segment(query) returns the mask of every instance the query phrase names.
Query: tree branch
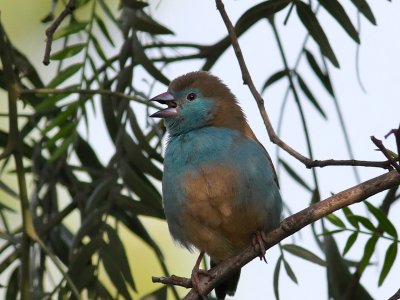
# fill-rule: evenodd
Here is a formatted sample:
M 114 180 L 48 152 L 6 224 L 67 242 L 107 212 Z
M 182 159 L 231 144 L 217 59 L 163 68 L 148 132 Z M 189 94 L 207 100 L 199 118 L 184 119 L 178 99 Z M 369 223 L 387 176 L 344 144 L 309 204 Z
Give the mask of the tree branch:
M 61 13 L 54 21 L 50 27 L 46 30 L 46 34 L 47 38 L 44 56 L 43 62 L 45 65 L 49 65 L 50 61 L 49 62 L 51 50 L 53 40 L 53 36 L 55 32 L 65 18 L 74 11 L 76 6 L 75 4 L 76 0 L 70 0 L 64 9 Z
M 222 0 L 215 0 L 217 8 L 220 13 L 229 34 L 230 39 L 241 70 L 243 82 L 248 86 L 256 102 L 271 142 L 277 145 L 298 160 L 304 164 L 307 168 L 322 167 L 334 165 L 349 166 L 359 166 L 378 167 L 386 169 L 390 169 L 390 162 L 383 161 L 375 162 L 370 162 L 354 160 L 313 160 L 306 157 L 295 150 L 278 137 L 274 130 L 264 106 L 264 100 L 256 88 L 253 82 L 245 62 L 235 31 L 234 27 L 227 14 Z
M 400 185 L 400 174 L 395 170 L 369 180 L 338 193 L 303 210 L 283 220 L 280 226 L 266 235 L 266 249 L 270 248 L 278 243 L 282 240 L 300 230 L 306 226 L 342 208 L 364 200 L 371 196 L 396 186 Z M 255 258 L 259 256 L 259 249 L 251 245 L 238 254 L 225 260 L 209 271 L 209 277 L 200 277 L 199 292 L 203 295 L 207 295 L 220 283 L 231 274 L 236 271 Z M 175 276 L 175 279 L 171 278 L 164 279 L 153 278 L 153 282 L 160 282 L 168 284 L 173 284 L 176 282 L 187 282 L 183 279 Z M 193 288 L 184 299 L 189 300 L 200 299 L 200 297 Z

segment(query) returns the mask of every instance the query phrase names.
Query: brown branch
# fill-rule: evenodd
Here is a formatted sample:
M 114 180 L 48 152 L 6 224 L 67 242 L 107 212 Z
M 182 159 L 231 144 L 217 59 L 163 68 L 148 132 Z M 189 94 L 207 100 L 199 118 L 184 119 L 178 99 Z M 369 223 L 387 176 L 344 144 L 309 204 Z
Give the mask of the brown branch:
M 256 88 L 253 82 L 245 62 L 235 31 L 234 27 L 227 14 L 222 0 L 215 0 L 217 8 L 219 11 L 229 34 L 230 39 L 241 70 L 243 82 L 248 86 L 256 102 L 270 139 L 274 143 L 301 162 L 308 168 L 331 166 L 355 166 L 378 167 L 386 169 L 390 169 L 390 163 L 385 161 L 370 161 L 372 162 L 353 160 L 312 160 L 301 154 L 295 150 L 278 137 L 275 132 L 264 106 L 264 100 Z
M 390 162 L 391 166 L 393 166 L 400 174 L 400 166 L 397 162 L 395 158 L 392 157 L 386 148 L 383 144 L 381 140 L 378 139 L 373 136 L 371 136 L 371 139 L 373 142 L 385 156 Z
M 152 282 L 155 283 L 160 283 L 168 285 L 175 285 L 187 288 L 192 288 L 192 284 L 191 279 L 186 278 L 177 276 L 176 275 L 172 275 L 168 277 L 152 277 Z
M 387 139 L 389 135 L 393 134 L 395 136 L 397 148 L 397 153 L 400 157 L 400 126 L 399 124 L 399 128 L 390 130 L 389 133 L 388 132 L 385 136 L 385 139 Z
M 44 56 L 43 62 L 45 65 L 49 65 L 50 61 L 49 62 L 51 50 L 53 40 L 53 36 L 55 32 L 65 18 L 74 11 L 76 6 L 75 4 L 76 0 L 70 0 L 67 4 L 63 11 L 61 13 L 54 21 L 50 27 L 46 30 L 46 34 L 47 38 Z
M 282 240 L 312 223 L 344 207 L 364 200 L 371 196 L 391 188 L 400 184 L 400 174 L 395 170 L 369 180 L 338 193 L 303 210 L 283 220 L 280 226 L 266 235 L 266 249 L 270 248 L 278 243 Z M 208 272 L 210 276 L 204 277 L 200 277 L 199 292 L 203 295 L 207 295 L 221 282 L 231 274 L 255 258 L 259 256 L 259 249 L 251 245 L 238 254 L 222 262 Z M 199 299 L 201 298 L 193 288 L 184 299 L 189 300 Z M 175 279 L 163 279 L 164 283 L 172 284 Z M 179 282 L 184 282 L 181 278 Z

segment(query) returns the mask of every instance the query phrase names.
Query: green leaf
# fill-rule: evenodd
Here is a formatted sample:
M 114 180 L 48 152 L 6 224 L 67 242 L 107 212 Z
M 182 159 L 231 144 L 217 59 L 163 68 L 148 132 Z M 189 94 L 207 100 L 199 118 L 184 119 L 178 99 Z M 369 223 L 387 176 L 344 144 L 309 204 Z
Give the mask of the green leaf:
M 289 264 L 286 260 L 283 260 L 283 263 L 287 274 L 292 281 L 296 284 L 298 284 L 298 281 L 294 272 Z
M 143 11 L 141 10 L 127 10 L 127 14 L 128 12 L 130 14 L 129 21 L 132 27 L 136 31 L 141 31 L 149 33 L 153 35 L 156 35 L 161 34 L 159 35 L 168 34 L 174 34 L 173 31 L 157 22 Z
M 308 4 L 304 3 L 300 1 L 295 1 L 297 13 L 301 21 L 306 28 L 309 33 L 319 46 L 323 55 L 327 57 L 331 61 L 333 65 L 339 68 L 339 63 L 331 47 L 327 37 L 324 32 L 315 15 Z
M 282 257 L 281 255 L 277 261 L 274 271 L 273 280 L 273 285 L 275 297 L 278 300 L 280 299 L 279 294 L 279 280 L 280 270 L 282 261 Z
M 279 161 L 282 165 L 288 174 L 298 183 L 306 189 L 311 192 L 312 190 L 312 188 L 293 170 L 284 160 L 280 159 L 279 160 Z
M 396 239 L 397 239 L 398 235 L 397 231 L 394 225 L 393 224 L 381 210 L 377 208 L 367 201 L 363 201 L 367 206 L 368 210 L 372 213 L 377 220 L 378 220 L 379 226 L 382 230 L 390 235 Z
M 350 218 L 348 219 L 353 219 L 360 223 L 366 228 L 372 232 L 376 232 L 377 230 L 377 229 L 370 220 L 362 216 L 357 215 L 353 215 L 348 217 Z
M 58 52 L 55 53 L 50 56 L 50 59 L 55 60 L 60 60 L 68 58 L 73 56 L 81 52 L 86 46 L 86 44 L 77 44 L 70 46 L 66 47 Z
M 77 250 L 73 251 L 70 256 L 70 263 L 68 271 L 69 274 L 79 273 L 82 268 L 88 265 L 89 264 L 92 257 L 99 249 L 105 243 L 100 235 L 98 235 L 91 239 L 89 243 L 82 245 L 82 247 Z
M 6 297 L 3 299 L 9 300 L 18 299 L 19 288 L 20 278 L 20 268 L 18 265 L 12 272 L 9 279 L 6 292 L 4 296 Z
M 338 230 L 324 231 L 320 234 L 317 235 L 319 236 L 331 236 L 335 234 L 344 232 L 344 229 L 336 229 Z
M 66 26 L 61 28 L 56 31 L 53 37 L 53 40 L 56 40 L 61 38 L 78 32 L 84 30 L 89 23 L 90 22 L 81 22 L 75 21 Z
M 334 95 L 334 94 L 332 86 L 329 75 L 323 72 L 312 53 L 307 50 L 303 50 L 305 51 L 307 60 L 310 66 L 325 88 L 333 97 Z
M 79 102 L 75 102 L 70 104 L 69 104 L 65 110 L 59 113 L 59 115 L 54 119 L 46 126 L 42 132 L 42 135 L 46 135 L 49 131 L 56 127 L 64 125 L 67 121 L 67 120 L 71 115 L 75 114 L 79 106 Z
M 306 260 L 322 266 L 326 266 L 326 265 L 325 261 L 310 251 L 300 246 L 292 244 L 284 244 L 286 245 L 282 245 L 282 249 L 294 255 Z
M 63 138 L 65 138 L 64 139 L 68 137 L 74 132 L 75 132 L 77 125 L 75 122 L 73 122 L 66 124 L 67 125 L 61 127 L 59 131 L 52 137 L 50 139 L 46 141 L 43 147 L 51 149 L 56 145 L 56 142 Z
M 69 96 L 68 91 L 69 89 L 73 90 L 80 87 L 78 86 L 80 85 L 74 84 L 63 88 L 67 91 L 66 92 L 65 94 L 53 94 L 53 96 L 50 92 L 43 100 L 36 105 L 35 104 L 35 109 L 40 112 L 49 109 L 53 109 L 55 108 L 57 103 L 62 100 Z
M 325 113 L 321 107 L 313 94 L 301 76 L 296 72 L 298 83 L 301 89 L 306 96 L 310 101 L 311 103 L 321 115 L 324 119 L 327 119 L 327 117 Z
M 104 36 L 112 46 L 116 46 L 115 45 L 112 39 L 111 35 L 108 30 L 107 27 L 103 21 L 101 17 L 96 14 L 94 16 L 97 24 L 100 30 Z
M 376 25 L 376 21 L 372 11 L 366 0 L 351 0 L 353 3 L 362 14 L 374 25 Z
M 360 274 L 361 275 L 364 271 L 366 267 L 367 267 L 369 263 L 376 246 L 376 244 L 378 240 L 379 237 L 375 236 L 372 236 L 367 242 L 364 248 L 364 253 L 359 265 L 358 270 Z
M 103 62 L 107 62 L 107 57 L 104 52 L 97 39 L 94 35 L 91 35 L 90 38 L 92 43 L 96 50 L 96 52 L 103 61 Z
M 351 21 L 346 12 L 340 3 L 336 0 L 318 0 L 321 5 L 334 17 L 341 26 L 355 42 L 359 44 L 360 42 L 359 36 L 357 31 L 353 25 Z
M 343 207 L 342 210 L 348 221 L 354 228 L 359 229 L 359 225 L 357 221 L 357 220 L 351 218 L 351 216 L 355 216 L 349 207 Z
M 344 228 L 346 227 L 343 221 L 337 216 L 333 214 L 330 214 L 325 217 L 325 218 L 334 225 L 338 227 Z
M 285 77 L 289 75 L 289 71 L 287 70 L 280 70 L 271 75 L 266 81 L 263 86 L 261 92 L 264 92 L 267 87 L 268 87 L 274 83 Z
M 347 240 L 346 244 L 343 251 L 343 256 L 347 255 L 346 254 L 351 248 L 354 244 L 358 236 L 358 232 L 353 232 L 349 237 Z
M 148 216 L 161 219 L 165 219 L 164 213 L 162 208 L 156 209 L 148 204 L 144 201 L 138 201 L 124 195 L 116 193 L 112 195 L 112 200 L 113 204 L 119 209 L 128 211 L 135 215 L 139 215 Z
M 112 186 L 116 184 L 116 179 L 112 176 L 107 176 L 95 182 L 95 187 L 94 189 L 87 200 L 85 206 L 85 211 L 88 212 L 92 211 L 92 210 L 101 206 L 105 203 L 107 203 L 108 196 L 110 193 Z
M 384 263 L 380 274 L 378 282 L 378 286 L 381 286 L 391 269 L 395 261 L 397 254 L 398 247 L 397 242 L 398 241 L 394 241 L 388 248 L 386 252 L 385 257 Z
M 63 82 L 71 77 L 81 69 L 83 65 L 82 63 L 75 63 L 77 64 L 73 64 L 64 69 L 59 72 L 55 78 L 49 83 L 47 87 L 50 88 L 54 88 L 58 86 Z
M 100 5 L 105 13 L 116 26 L 119 27 L 121 25 L 118 21 L 109 7 L 105 2 L 104 0 L 100 0 L 98 1 Z
M 107 224 L 105 224 L 104 228 L 107 234 L 109 240 L 108 244 L 103 247 L 109 247 L 109 252 L 113 254 L 114 258 L 114 262 L 117 266 L 122 274 L 124 278 L 129 284 L 134 291 L 137 291 L 131 272 L 128 259 L 125 248 L 117 233 L 114 228 Z
M 13 190 L 10 186 L 0 179 L 0 189 L 2 190 L 9 195 L 13 197 L 12 198 L 20 200 L 18 193 Z

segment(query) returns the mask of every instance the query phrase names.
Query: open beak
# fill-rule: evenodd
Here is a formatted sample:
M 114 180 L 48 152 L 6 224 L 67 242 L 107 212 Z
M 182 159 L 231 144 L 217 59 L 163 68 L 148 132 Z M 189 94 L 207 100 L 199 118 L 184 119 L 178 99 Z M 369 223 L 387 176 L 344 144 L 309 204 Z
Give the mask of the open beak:
M 159 111 L 151 115 L 150 116 L 150 117 L 163 118 L 167 118 L 172 117 L 177 115 L 177 104 L 174 97 L 171 93 L 167 92 L 161 94 L 150 99 L 149 101 L 153 101 L 157 102 L 161 104 L 166 104 L 168 107 L 165 109 Z

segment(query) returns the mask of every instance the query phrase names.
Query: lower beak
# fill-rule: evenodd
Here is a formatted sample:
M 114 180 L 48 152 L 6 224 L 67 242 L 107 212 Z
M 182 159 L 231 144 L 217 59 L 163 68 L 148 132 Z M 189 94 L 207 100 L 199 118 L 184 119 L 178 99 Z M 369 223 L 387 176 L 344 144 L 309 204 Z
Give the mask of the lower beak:
M 167 92 L 161 94 L 150 99 L 149 101 L 154 101 L 159 103 L 168 105 L 169 106 L 165 109 L 161 110 L 151 115 L 150 116 L 150 117 L 163 118 L 167 118 L 172 117 L 177 115 L 177 108 L 176 110 L 177 105 L 174 97 L 171 93 Z

